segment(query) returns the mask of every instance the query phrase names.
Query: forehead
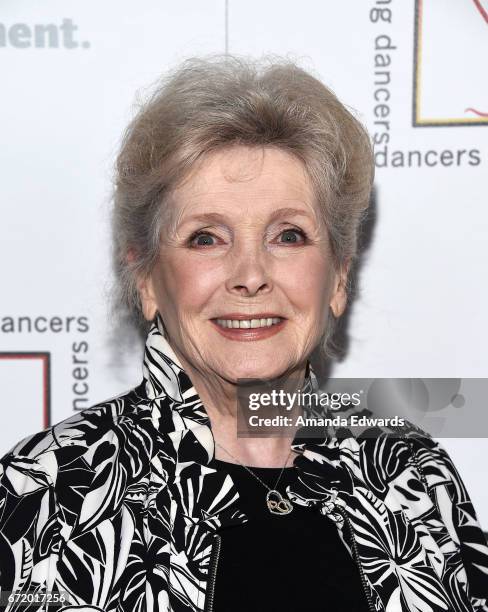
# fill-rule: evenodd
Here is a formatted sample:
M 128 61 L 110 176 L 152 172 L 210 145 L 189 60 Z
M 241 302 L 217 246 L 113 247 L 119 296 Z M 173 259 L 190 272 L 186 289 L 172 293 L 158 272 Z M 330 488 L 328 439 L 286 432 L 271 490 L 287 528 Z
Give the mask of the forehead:
M 203 160 L 173 194 L 173 205 L 177 208 L 179 218 L 202 211 L 216 210 L 236 214 L 252 214 L 257 216 L 272 212 L 275 208 L 285 206 L 303 210 L 314 216 L 315 212 L 313 188 L 303 163 L 291 154 L 278 148 L 234 146 L 207 154 Z

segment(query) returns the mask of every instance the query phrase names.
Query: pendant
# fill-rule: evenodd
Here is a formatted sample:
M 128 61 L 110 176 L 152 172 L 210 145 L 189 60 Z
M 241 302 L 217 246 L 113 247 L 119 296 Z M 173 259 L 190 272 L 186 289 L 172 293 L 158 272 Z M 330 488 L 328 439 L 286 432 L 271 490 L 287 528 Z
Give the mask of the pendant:
M 279 492 L 275 490 L 270 490 L 266 496 L 266 500 L 269 511 L 273 514 L 282 515 L 289 514 L 293 510 L 293 506 L 289 500 L 283 498 Z

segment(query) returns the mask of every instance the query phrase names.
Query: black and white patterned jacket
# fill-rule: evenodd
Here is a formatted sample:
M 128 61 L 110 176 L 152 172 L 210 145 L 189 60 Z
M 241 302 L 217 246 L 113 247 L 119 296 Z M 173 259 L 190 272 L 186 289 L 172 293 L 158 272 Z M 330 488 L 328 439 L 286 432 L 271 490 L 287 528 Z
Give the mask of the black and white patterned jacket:
M 213 585 L 212 566 L 218 527 L 246 521 L 232 477 L 214 468 L 214 443 L 209 419 L 191 382 L 163 334 L 159 316 L 148 334 L 144 357 L 144 378 L 140 385 L 125 394 L 85 410 L 19 442 L 0 461 L 0 584 L 3 591 L 68 591 L 71 602 L 60 610 L 136 612 L 179 612 L 211 610 Z M 319 507 L 326 521 L 333 520 L 345 545 L 358 564 L 370 610 L 390 612 L 488 611 L 488 546 L 465 488 L 447 453 L 432 438 L 413 429 L 401 438 L 385 432 L 375 438 L 313 439 L 294 444 L 298 482 L 286 491 L 293 503 Z M 40 602 L 24 609 L 8 603 L 5 610 L 45 610 Z M 310 367 L 305 389 L 318 387 Z M 317 609 L 326 609 L 326 602 L 317 602 Z M 306 563 L 306 549 L 300 562 Z

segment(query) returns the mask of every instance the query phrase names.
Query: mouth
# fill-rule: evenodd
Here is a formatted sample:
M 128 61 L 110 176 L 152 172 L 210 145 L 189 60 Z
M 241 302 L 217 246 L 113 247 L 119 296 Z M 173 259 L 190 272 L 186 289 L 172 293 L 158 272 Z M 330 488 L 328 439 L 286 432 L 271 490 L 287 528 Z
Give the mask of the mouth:
M 274 313 L 257 313 L 253 315 L 233 313 L 229 313 L 216 318 L 211 319 L 212 324 L 216 327 L 220 334 L 229 339 L 245 341 L 262 339 L 267 338 L 279 332 L 284 326 L 286 319 Z

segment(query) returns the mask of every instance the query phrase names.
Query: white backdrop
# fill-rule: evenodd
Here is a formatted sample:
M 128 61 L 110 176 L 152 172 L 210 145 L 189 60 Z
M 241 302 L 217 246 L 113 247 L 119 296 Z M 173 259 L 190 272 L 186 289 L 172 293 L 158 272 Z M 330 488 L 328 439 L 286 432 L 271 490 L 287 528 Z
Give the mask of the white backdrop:
M 3 414 L 0 449 L 2 455 L 19 439 L 139 383 L 141 374 L 140 351 L 129 354 L 108 350 L 107 294 L 110 280 L 108 216 L 112 166 L 121 134 L 131 116 L 136 93 L 143 94 L 160 74 L 188 56 L 225 51 L 256 56 L 266 53 L 287 54 L 315 73 L 349 106 L 355 108 L 375 138 L 377 155 L 377 196 L 374 232 L 361 269 L 359 298 L 353 305 L 348 328 L 350 346 L 347 358 L 333 368 L 334 377 L 487 377 L 488 289 L 483 268 L 487 253 L 487 163 L 488 83 L 478 59 L 488 52 L 488 2 L 423 0 L 394 3 L 388 0 L 303 0 L 299 3 L 288 0 L 215 0 L 145 1 L 3 0 L 0 10 L 1 120 L 0 329 L 0 380 Z M 488 451 L 487 432 L 479 432 L 481 439 L 443 439 L 467 485 L 486 531 L 488 527 L 488 494 L 482 478 L 480 458 Z

